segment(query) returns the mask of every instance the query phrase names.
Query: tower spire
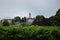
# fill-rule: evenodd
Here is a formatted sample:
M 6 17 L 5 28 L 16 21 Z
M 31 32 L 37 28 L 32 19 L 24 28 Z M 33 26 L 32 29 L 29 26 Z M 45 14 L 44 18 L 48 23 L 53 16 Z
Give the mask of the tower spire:
M 31 13 L 29 13 L 29 18 L 31 18 Z

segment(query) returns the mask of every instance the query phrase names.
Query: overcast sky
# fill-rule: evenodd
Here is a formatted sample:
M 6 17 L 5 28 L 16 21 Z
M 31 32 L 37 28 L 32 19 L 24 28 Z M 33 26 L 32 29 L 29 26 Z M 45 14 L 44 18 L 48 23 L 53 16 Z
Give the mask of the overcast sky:
M 24 17 L 24 16 L 28 17 L 29 11 L 32 15 L 32 17 L 35 17 L 37 15 L 44 15 L 45 17 L 49 17 L 53 15 L 55 15 L 56 11 L 60 8 L 60 0 L 0 0 L 0 19 L 7 18 L 12 18 L 16 16 Z

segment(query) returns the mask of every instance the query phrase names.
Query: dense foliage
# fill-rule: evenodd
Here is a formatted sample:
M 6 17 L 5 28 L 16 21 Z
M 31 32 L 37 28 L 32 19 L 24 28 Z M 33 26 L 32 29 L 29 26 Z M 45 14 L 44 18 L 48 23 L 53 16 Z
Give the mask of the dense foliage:
M 19 16 L 15 16 L 17 17 L 14 17 L 14 22 L 18 22 L 19 21 L 20 23 L 21 19 Z
M 56 15 L 52 16 L 49 18 L 45 18 L 44 16 L 38 15 L 37 14 L 36 18 L 32 24 L 34 25 L 45 26 L 60 26 L 60 9 L 58 9 L 58 12 L 57 10 Z
M 55 17 L 54 18 L 54 23 L 53 21 L 54 25 L 60 26 L 60 8 L 56 13 Z
M 3 27 L 5 26 L 0 26 L 0 40 L 60 40 L 60 27 L 56 27 L 54 26 L 50 27 L 46 26 L 47 27 L 39 26 L 12 26 L 6 27 L 8 26 Z
M 8 21 L 6 20 L 3 21 L 3 26 L 9 26 L 10 25 Z
M 21 20 L 21 22 L 26 22 L 26 17 L 23 17 Z

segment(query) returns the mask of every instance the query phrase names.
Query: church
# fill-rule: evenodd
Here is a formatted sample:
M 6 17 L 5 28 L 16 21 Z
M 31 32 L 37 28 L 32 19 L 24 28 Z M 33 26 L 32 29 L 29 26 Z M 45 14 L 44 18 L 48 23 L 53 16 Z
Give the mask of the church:
M 26 24 L 31 25 L 33 23 L 34 19 L 34 18 L 31 17 L 31 13 L 29 13 L 29 16 L 26 21 Z
M 34 19 L 34 18 L 31 17 L 31 13 L 29 13 L 29 17 L 26 17 L 26 22 L 20 22 L 22 23 L 18 22 L 15 22 L 15 25 L 19 25 L 23 24 L 30 25 L 33 23 Z
M 34 18 L 31 17 L 31 13 L 29 13 L 29 17 L 27 19 L 26 17 L 26 22 L 22 22 L 28 25 L 31 25 L 33 23 L 34 19 Z M 1 20 L 0 21 L 0 26 L 2 24 L 4 20 L 6 20 L 8 21 L 10 25 L 13 24 L 13 19 L 5 19 Z M 14 22 L 16 26 L 17 25 L 21 25 L 23 23 L 18 22 Z

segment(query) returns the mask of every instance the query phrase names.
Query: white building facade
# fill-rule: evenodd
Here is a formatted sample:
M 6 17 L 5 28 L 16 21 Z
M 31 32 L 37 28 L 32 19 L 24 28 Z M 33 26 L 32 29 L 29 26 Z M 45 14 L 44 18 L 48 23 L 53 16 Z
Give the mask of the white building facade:
M 30 25 L 33 23 L 34 19 L 35 18 L 31 18 L 31 13 L 29 13 L 29 18 L 27 18 L 26 22 L 29 26 Z

